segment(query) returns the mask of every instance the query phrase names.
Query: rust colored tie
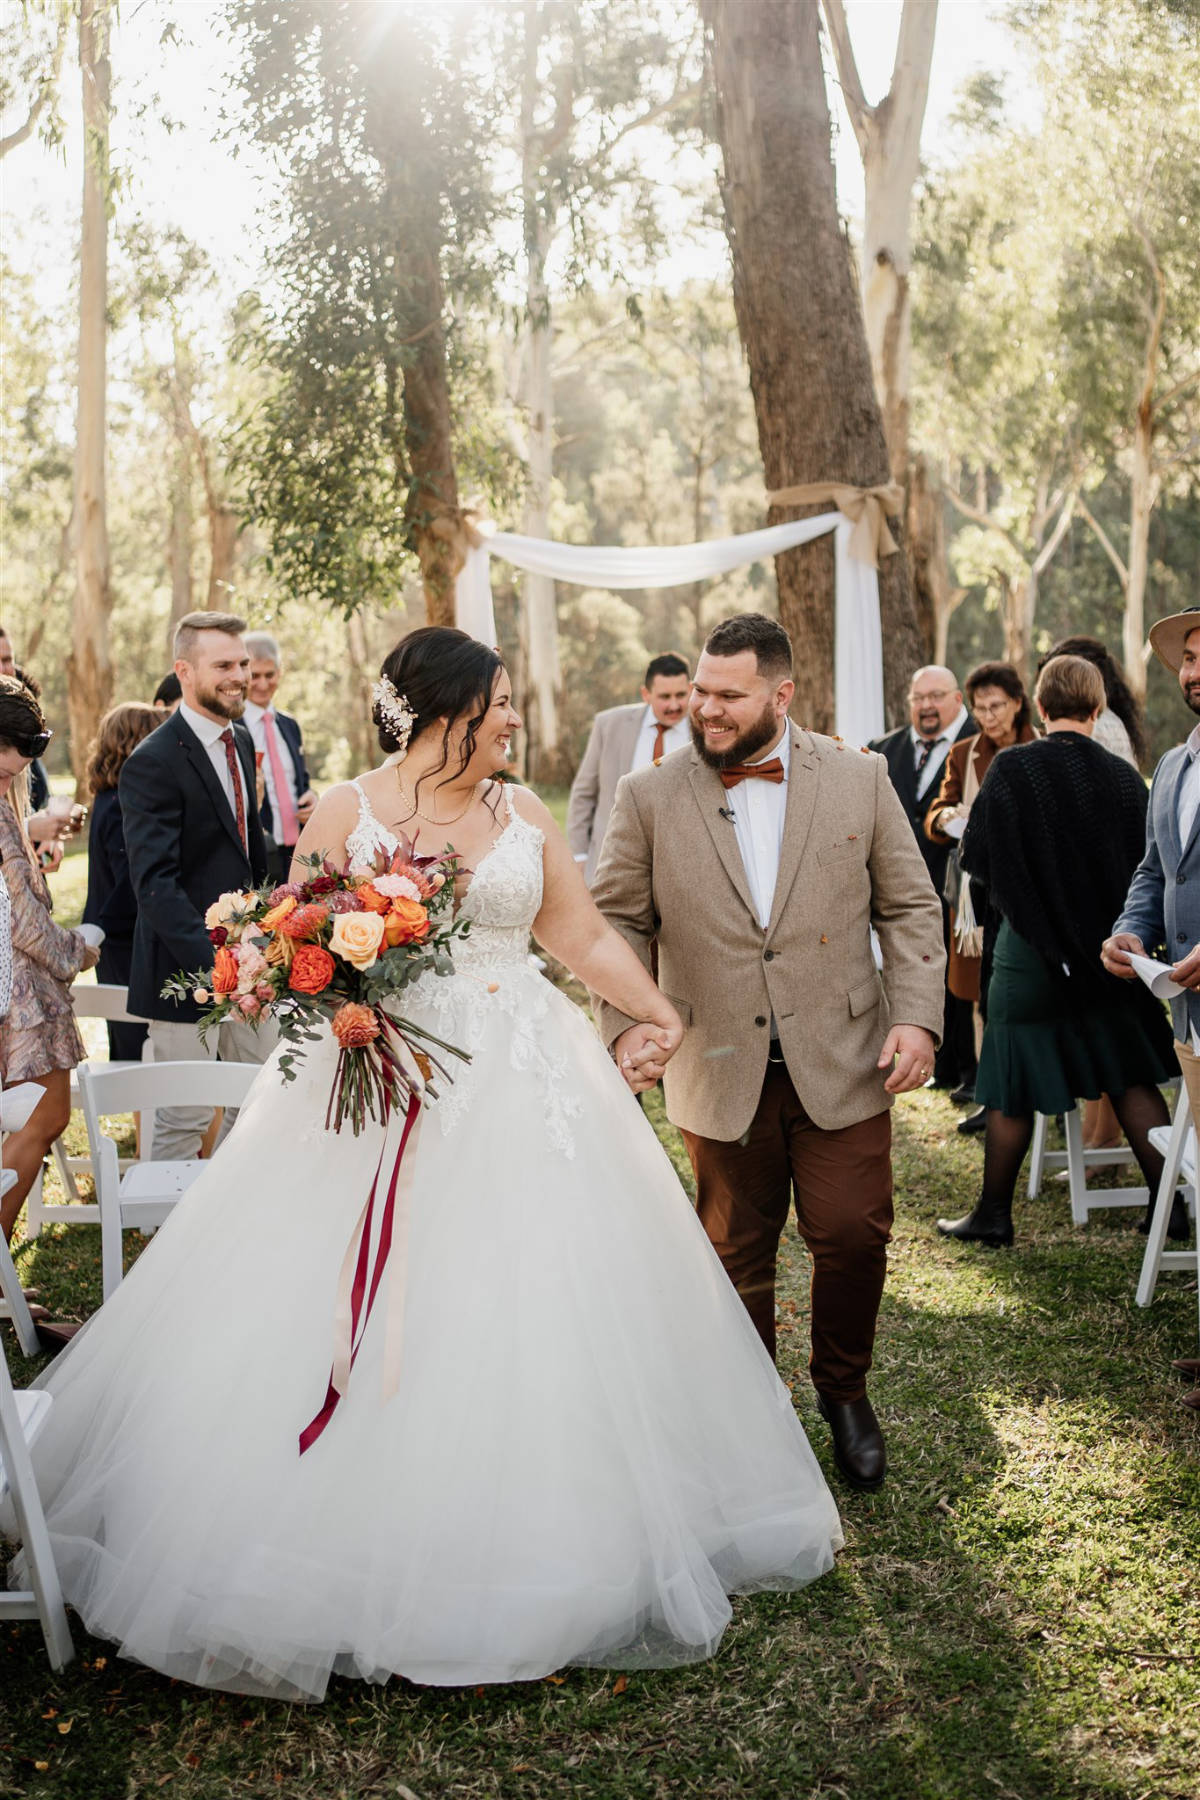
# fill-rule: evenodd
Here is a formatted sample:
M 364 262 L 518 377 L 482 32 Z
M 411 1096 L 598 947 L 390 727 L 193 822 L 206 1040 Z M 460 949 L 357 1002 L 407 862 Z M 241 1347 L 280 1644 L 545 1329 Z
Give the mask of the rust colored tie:
M 658 762 L 664 756 L 665 737 L 667 728 L 659 721 L 656 728 L 652 757 L 653 762 Z
M 249 852 L 245 804 L 239 763 L 236 752 L 234 737 L 231 727 L 227 727 L 221 734 L 220 741 L 223 743 L 235 800 L 236 822 L 241 843 L 244 851 L 249 859 Z
M 746 779 L 761 778 L 775 784 L 783 783 L 785 777 L 781 758 L 775 757 L 759 763 L 735 765 L 719 770 L 720 779 L 724 787 L 728 790 Z

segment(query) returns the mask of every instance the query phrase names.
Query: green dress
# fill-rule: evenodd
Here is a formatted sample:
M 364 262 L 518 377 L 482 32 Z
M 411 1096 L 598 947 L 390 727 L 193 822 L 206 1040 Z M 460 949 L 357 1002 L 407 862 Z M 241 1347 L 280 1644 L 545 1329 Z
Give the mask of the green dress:
M 1096 1099 L 1103 1093 L 1119 1097 L 1130 1087 L 1161 1084 L 1177 1075 L 1171 1030 L 1164 1009 L 1140 983 L 1097 989 L 1081 1003 L 1064 974 L 1051 968 L 1039 952 L 1004 920 L 998 931 L 987 998 L 988 1012 L 975 1089 L 977 1101 L 1011 1116 L 1066 1113 L 1081 1099 Z

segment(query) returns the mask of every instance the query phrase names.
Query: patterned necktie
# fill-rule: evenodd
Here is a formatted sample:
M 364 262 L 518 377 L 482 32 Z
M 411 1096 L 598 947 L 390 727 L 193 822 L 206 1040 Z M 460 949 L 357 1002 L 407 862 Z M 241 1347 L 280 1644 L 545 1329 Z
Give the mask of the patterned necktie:
M 236 821 L 240 840 L 245 854 L 249 857 L 248 837 L 245 805 L 239 761 L 236 753 L 234 735 L 231 727 L 227 727 L 220 735 L 220 740 L 224 746 L 235 802 Z
M 295 845 L 298 835 L 298 821 L 283 763 L 274 713 L 267 709 L 262 720 L 264 730 L 267 760 L 271 771 L 276 801 L 274 823 L 276 827 L 276 835 L 281 845 L 290 848 Z
M 652 755 L 652 762 L 657 762 L 664 756 L 665 737 L 667 728 L 660 722 L 656 724 L 655 738 Z
M 940 737 L 933 740 L 921 740 L 917 748 L 917 755 L 915 771 L 918 783 L 927 765 L 935 747 L 941 741 Z
M 762 762 L 746 765 L 735 765 L 719 770 L 720 780 L 727 791 L 745 779 L 761 778 L 775 784 L 782 783 L 785 779 L 783 765 L 780 758 L 776 757 Z

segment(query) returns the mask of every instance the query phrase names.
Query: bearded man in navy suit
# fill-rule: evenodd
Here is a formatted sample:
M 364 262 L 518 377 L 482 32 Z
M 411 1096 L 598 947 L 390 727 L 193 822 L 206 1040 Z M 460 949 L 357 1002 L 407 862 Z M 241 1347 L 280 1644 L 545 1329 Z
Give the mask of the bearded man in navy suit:
M 197 1027 L 201 1009 L 192 1001 L 164 999 L 161 989 L 171 975 L 210 969 L 214 952 L 205 921 L 205 910 L 224 893 L 262 884 L 267 878 L 266 846 L 255 801 L 255 750 L 242 723 L 250 662 L 242 637 L 245 622 L 230 614 L 200 611 L 183 617 L 176 630 L 174 668 L 182 686 L 182 704 L 126 759 L 118 782 L 130 876 L 138 906 L 129 987 L 129 1011 L 149 1019 L 154 1061 L 222 1059 L 263 1062 L 275 1046 L 275 1033 L 269 1026 L 257 1031 L 247 1020 L 227 1021 L 203 1043 Z M 212 1108 L 161 1108 L 156 1115 L 152 1154 L 157 1161 L 195 1158 L 212 1117 Z M 226 1110 L 220 1137 L 226 1136 L 237 1114 Z

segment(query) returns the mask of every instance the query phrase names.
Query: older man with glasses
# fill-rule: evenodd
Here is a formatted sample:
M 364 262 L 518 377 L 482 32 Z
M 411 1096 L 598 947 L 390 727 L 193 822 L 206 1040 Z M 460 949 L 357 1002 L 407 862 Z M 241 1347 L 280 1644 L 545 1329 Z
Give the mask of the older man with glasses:
M 979 727 L 967 710 L 955 674 L 945 666 L 931 664 L 914 672 L 908 692 L 910 723 L 873 742 L 870 747 L 885 757 L 893 785 L 904 807 L 942 905 L 944 941 L 950 949 L 950 913 L 943 893 L 950 846 L 933 842 L 926 834 L 926 820 L 937 797 L 944 764 L 953 744 L 976 733 Z M 972 1100 L 976 1060 L 971 1004 L 957 999 L 947 988 L 942 1039 L 929 1086 L 952 1089 L 958 1101 Z

